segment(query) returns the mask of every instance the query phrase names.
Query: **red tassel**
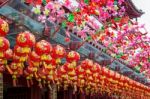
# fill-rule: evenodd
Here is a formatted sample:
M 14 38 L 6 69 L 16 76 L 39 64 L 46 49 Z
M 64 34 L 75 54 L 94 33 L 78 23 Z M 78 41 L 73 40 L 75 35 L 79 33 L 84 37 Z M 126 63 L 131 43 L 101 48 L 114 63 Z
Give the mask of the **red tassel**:
M 41 82 L 40 80 L 38 85 L 42 90 L 43 87 Z
M 30 87 L 30 83 L 28 78 L 27 81 L 27 87 Z
M 52 89 L 52 88 L 50 84 L 48 84 L 48 87 L 51 91 Z
M 16 83 L 16 79 L 13 79 L 13 85 L 15 88 L 17 84 Z
M 30 81 L 31 85 L 33 85 L 33 80 L 31 78 Z
M 13 74 L 13 72 L 7 64 L 6 67 L 6 68 L 11 75 Z

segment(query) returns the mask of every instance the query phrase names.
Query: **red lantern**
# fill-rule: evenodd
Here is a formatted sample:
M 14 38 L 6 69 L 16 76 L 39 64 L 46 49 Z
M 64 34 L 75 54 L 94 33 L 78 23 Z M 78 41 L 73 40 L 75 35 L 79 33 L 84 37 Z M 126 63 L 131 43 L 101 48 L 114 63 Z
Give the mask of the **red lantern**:
M 6 38 L 2 37 L 0 37 L 0 52 L 3 52 L 9 49 L 10 45 L 8 40 Z
M 84 77 L 85 70 L 80 66 L 82 65 L 80 65 L 76 67 L 76 72 L 79 77 L 80 78 L 84 78 L 83 75 Z M 80 77 L 80 75 L 81 75 L 81 76 Z
M 31 50 L 30 48 L 26 48 L 26 50 L 23 50 L 25 49 L 17 45 L 15 45 L 14 49 L 14 53 L 19 56 L 25 56 L 29 54 Z
M 45 64 L 51 64 L 52 60 L 52 58 L 50 54 L 49 54 L 44 57 L 46 57 L 44 61 L 45 62 L 47 63 Z
M 13 53 L 12 49 L 7 49 L 9 50 L 5 51 L 4 56 L 5 59 L 11 59 L 13 57 Z
M 100 65 L 98 63 L 94 63 L 93 67 L 91 69 L 92 72 L 95 73 L 99 73 L 100 71 Z
M 20 46 L 21 47 L 33 47 L 35 43 L 35 36 L 29 32 L 28 31 L 24 31 L 26 32 L 19 33 L 16 39 L 16 44 Z
M 52 54 L 51 54 L 53 58 L 63 58 L 64 57 L 66 53 L 65 49 L 61 46 L 60 45 L 56 45 L 53 49 Z
M 44 40 L 40 40 L 42 41 L 37 42 L 35 46 L 35 51 L 38 55 L 49 54 L 50 54 L 51 50 L 52 52 L 52 47 L 50 43 Z
M 109 76 L 109 69 L 105 67 L 103 67 L 102 70 L 102 74 L 107 77 Z
M 8 71 L 9 71 L 12 76 L 13 80 L 13 86 L 16 86 L 16 81 L 19 76 L 23 74 L 23 68 L 21 63 L 13 63 L 15 62 L 11 63 L 10 67 L 8 66 L 6 67 Z
M 27 56 L 20 56 L 13 54 L 13 61 L 17 63 L 24 62 L 27 60 Z
M 28 66 L 24 71 L 24 75 L 26 76 L 27 84 L 28 87 L 30 87 L 30 85 L 33 85 L 33 81 L 32 81 L 34 69 L 34 67 L 30 66 Z
M 115 74 L 113 75 L 115 75 L 114 79 L 117 79 L 115 80 L 120 81 L 121 77 L 121 75 L 119 73 L 115 72 Z
M 29 57 L 31 61 L 38 62 L 40 61 L 40 56 L 34 51 L 33 51 L 29 53 Z
M 77 85 L 80 89 L 81 92 L 83 92 L 83 91 L 82 87 L 83 88 L 85 84 L 85 71 L 82 67 L 81 65 L 80 65 L 76 67 L 76 71 L 77 79 Z
M 80 60 L 80 54 L 78 52 L 72 51 L 68 53 L 66 57 L 67 62 L 71 62 L 69 63 Z
M 90 70 L 91 69 L 93 65 L 93 61 L 89 59 L 85 59 L 87 60 L 82 61 L 81 65 L 85 70 L 89 69 Z
M 6 36 L 9 31 L 9 26 L 7 22 L 0 18 L 0 36 Z
M 33 74 L 34 72 L 34 68 L 32 66 L 28 66 L 26 69 L 26 72 L 30 74 Z
M 53 58 L 54 58 L 56 62 L 54 63 L 58 64 L 61 63 L 61 58 L 63 58 L 64 57 L 66 53 L 65 49 L 61 46 L 60 45 L 56 45 L 53 49 L 53 50 L 51 54 Z

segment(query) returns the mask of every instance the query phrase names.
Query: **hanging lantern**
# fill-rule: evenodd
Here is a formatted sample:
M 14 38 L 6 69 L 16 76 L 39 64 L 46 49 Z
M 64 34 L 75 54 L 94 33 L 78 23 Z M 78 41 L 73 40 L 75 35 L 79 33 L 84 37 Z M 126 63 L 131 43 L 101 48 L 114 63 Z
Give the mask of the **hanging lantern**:
M 94 73 L 98 73 L 96 72 L 100 73 L 100 65 L 98 63 L 94 63 L 93 68 L 92 66 L 91 71 Z
M 78 78 L 84 78 L 85 71 L 84 73 L 85 70 L 80 66 L 82 65 L 80 65 L 76 67 L 76 72 L 78 76 Z
M 5 38 L 4 37 L 0 37 L 0 51 L 2 52 L 7 50 L 8 48 L 9 50 L 10 45 L 8 40 Z
M 33 51 L 29 53 L 29 56 L 30 60 L 38 62 L 40 61 L 40 56 L 34 51 Z
M 26 78 L 27 82 L 27 85 L 29 88 L 32 84 L 33 85 L 32 79 L 33 77 L 34 71 L 34 67 L 30 66 L 29 66 L 24 70 L 24 74 Z
M 51 54 L 54 59 L 55 57 L 56 63 L 60 64 L 59 63 L 61 62 L 61 58 L 63 58 L 64 57 L 66 53 L 65 49 L 61 46 L 60 45 L 56 45 L 53 49 L 53 50 Z
M 29 53 L 28 61 L 29 65 L 33 67 L 35 72 L 37 72 L 37 69 L 40 65 L 40 56 L 35 53 L 37 52 L 33 51 Z
M 5 51 L 4 54 L 4 58 L 7 59 L 11 59 L 13 57 L 13 53 L 12 49 L 9 49 Z
M 17 45 L 15 45 L 14 49 L 14 53 L 19 56 L 25 56 L 29 54 L 31 50 L 30 48 L 25 48 L 28 50 L 23 50 L 25 49 Z
M 65 87 L 66 85 L 65 90 L 66 88 L 68 85 L 68 84 L 72 84 L 70 85 L 74 86 L 74 92 L 78 91 L 77 90 L 77 77 L 75 67 L 76 69 L 76 63 L 80 58 L 80 54 L 74 51 L 72 51 L 68 53 L 66 57 L 67 63 L 66 63 L 63 65 L 66 71 L 67 71 L 67 74 L 68 78 L 66 82 L 65 80 Z
M 66 57 L 67 62 L 70 62 L 71 63 L 75 61 L 77 62 L 80 58 L 80 54 L 78 52 L 72 51 L 68 53 Z
M 54 83 L 55 78 L 54 80 L 54 76 L 56 69 L 57 68 L 53 65 L 49 64 L 46 66 L 45 67 L 46 71 L 45 69 L 48 81 L 51 81 L 49 82 L 53 81 Z
M 50 54 L 51 50 L 52 52 L 52 47 L 50 43 L 44 40 L 40 40 L 42 41 L 37 42 L 35 46 L 35 52 L 39 55 L 41 56 L 45 54 Z
M 16 39 L 16 44 L 20 46 L 21 47 L 33 47 L 35 43 L 35 36 L 28 31 L 24 31 L 26 32 L 19 33 Z
M 57 45 L 53 48 L 52 55 L 54 58 L 63 58 L 64 57 L 66 53 L 65 49 L 61 46 L 59 45 Z
M 13 62 L 12 64 L 11 62 L 11 65 L 6 67 L 9 72 L 12 76 L 13 82 L 13 86 L 16 86 L 17 84 L 17 82 L 16 81 L 19 76 L 23 74 L 23 68 L 21 63 L 17 63 Z
M 26 61 L 28 57 L 26 56 L 19 56 L 14 53 L 13 56 L 13 61 L 17 63 L 24 62 Z
M 64 84 L 64 90 L 68 90 L 67 89 L 69 85 L 69 81 L 67 73 L 68 73 L 66 70 L 66 66 L 64 65 L 60 67 L 57 69 L 57 80 L 58 78 L 57 82 L 58 86 L 61 82 L 62 83 Z
M 106 76 L 107 78 L 109 75 L 109 69 L 105 67 L 103 67 L 102 70 L 102 74 Z
M 0 61 L 0 76 L 1 74 L 5 69 L 5 66 L 7 69 L 7 60 L 12 58 L 13 54 L 12 50 L 10 49 L 9 49 L 5 51 L 3 57 L 0 57 L 1 58 Z
M 0 36 L 6 36 L 9 31 L 9 26 L 7 22 L 0 18 Z
M 47 65 L 50 64 L 51 64 L 52 60 L 52 58 L 50 54 L 48 54 L 47 56 L 46 54 L 44 61 Z
M 0 37 L 0 58 L 4 58 L 4 54 L 6 50 L 8 50 L 10 46 L 9 42 L 6 38 L 2 37 Z
M 90 70 L 91 69 L 93 65 L 93 61 L 89 59 L 85 59 L 87 60 L 82 61 L 81 65 L 86 71 L 87 69 Z

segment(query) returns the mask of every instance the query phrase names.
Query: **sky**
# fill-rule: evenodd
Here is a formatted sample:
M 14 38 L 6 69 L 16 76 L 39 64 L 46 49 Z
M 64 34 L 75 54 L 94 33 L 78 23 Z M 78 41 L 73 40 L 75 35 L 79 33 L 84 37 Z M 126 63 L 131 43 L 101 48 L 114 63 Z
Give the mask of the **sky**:
M 141 9 L 144 13 L 139 19 L 138 17 L 138 22 L 142 24 L 145 24 L 145 28 L 146 28 L 148 32 L 148 36 L 150 37 L 150 0 L 132 0 L 132 1 L 136 7 L 136 8 Z

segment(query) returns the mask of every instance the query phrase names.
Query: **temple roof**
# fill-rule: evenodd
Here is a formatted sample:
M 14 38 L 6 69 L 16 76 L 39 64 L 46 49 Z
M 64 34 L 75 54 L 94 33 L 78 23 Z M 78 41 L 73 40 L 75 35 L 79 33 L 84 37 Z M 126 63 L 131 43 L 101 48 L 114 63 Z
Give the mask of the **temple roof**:
M 126 4 L 127 14 L 128 14 L 130 18 L 135 18 L 139 17 L 143 14 L 145 13 L 143 11 L 138 9 L 134 4 L 132 1 L 133 0 L 126 0 Z

